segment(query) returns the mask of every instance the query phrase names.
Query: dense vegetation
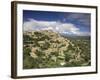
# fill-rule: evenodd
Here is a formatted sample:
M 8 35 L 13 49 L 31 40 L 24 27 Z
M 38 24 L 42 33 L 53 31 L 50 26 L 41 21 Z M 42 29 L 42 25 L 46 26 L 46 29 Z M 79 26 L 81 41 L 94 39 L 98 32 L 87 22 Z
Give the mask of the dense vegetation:
M 70 67 L 83 66 L 87 66 L 91 65 L 91 61 L 90 57 L 91 59 L 90 48 L 90 39 L 80 38 L 78 38 L 78 37 L 74 39 L 72 38 L 63 37 L 56 33 L 51 31 L 43 31 L 37 32 L 39 31 L 34 31 L 32 32 L 25 32 L 23 36 L 23 56 L 24 54 L 23 59 L 23 67 L 24 69 L 39 68 L 48 68 L 65 67 Z

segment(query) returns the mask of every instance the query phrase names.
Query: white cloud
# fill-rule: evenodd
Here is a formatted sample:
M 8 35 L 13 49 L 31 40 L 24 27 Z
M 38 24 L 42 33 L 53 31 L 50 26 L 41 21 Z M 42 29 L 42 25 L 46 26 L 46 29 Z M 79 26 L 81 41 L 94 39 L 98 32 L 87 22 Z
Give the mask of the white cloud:
M 24 31 L 38 30 L 51 30 L 56 31 L 60 33 L 72 34 L 77 35 L 81 35 L 79 36 L 83 35 L 82 36 L 86 35 L 90 35 L 90 33 L 88 32 L 81 32 L 79 28 L 77 28 L 74 24 L 68 23 L 63 23 L 55 21 L 40 21 L 32 19 L 29 19 L 29 21 L 24 22 L 23 27 L 24 27 Z
M 89 36 L 91 34 L 88 32 L 82 32 L 78 31 L 76 32 L 72 32 L 75 34 L 79 36 Z
M 49 27 L 41 29 L 42 30 L 53 30 L 53 28 L 52 27 Z

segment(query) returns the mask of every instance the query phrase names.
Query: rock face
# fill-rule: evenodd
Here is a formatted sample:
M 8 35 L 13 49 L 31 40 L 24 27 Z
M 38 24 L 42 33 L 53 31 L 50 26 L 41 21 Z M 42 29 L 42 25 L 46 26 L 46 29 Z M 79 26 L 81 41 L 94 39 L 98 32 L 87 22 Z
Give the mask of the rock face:
M 71 41 L 66 38 L 63 37 L 59 34 L 50 30 L 43 30 L 41 31 L 36 31 L 28 32 L 24 32 L 23 38 L 24 40 L 23 39 L 24 47 L 23 45 L 24 53 L 24 68 L 48 68 L 59 67 L 64 66 L 62 67 L 74 66 L 78 64 L 78 65 L 82 65 L 83 60 L 80 55 L 81 55 L 81 49 L 79 49 L 79 47 L 74 45 Z M 27 62 L 28 60 L 29 62 L 29 63 Z

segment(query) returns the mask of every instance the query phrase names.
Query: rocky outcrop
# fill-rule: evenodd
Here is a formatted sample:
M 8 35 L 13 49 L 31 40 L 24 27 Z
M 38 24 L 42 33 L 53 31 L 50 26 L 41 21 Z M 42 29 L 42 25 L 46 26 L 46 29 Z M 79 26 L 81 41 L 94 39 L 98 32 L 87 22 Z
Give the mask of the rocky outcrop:
M 37 60 L 38 65 L 39 63 L 38 67 L 40 68 L 45 67 L 52 67 L 67 66 L 72 66 L 72 63 L 81 62 L 82 62 L 83 59 L 82 59 L 80 55 L 81 55 L 81 51 L 78 46 L 75 46 L 71 41 L 66 38 L 63 37 L 59 34 L 50 30 L 43 30 L 41 31 L 36 31 L 28 32 L 24 32 L 24 36 L 23 34 L 24 38 L 23 37 L 24 41 L 24 49 L 30 48 L 28 49 L 30 49 L 29 53 L 30 57 L 34 59 L 35 60 Z

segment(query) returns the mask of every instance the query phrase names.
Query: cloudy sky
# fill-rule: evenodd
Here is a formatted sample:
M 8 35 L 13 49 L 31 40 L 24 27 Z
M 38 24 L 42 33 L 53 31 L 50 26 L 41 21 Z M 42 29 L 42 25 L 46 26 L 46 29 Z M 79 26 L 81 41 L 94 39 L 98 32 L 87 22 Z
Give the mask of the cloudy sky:
M 91 26 L 90 23 L 91 25 L 90 21 L 91 15 L 88 13 L 77 13 L 63 12 L 59 12 L 43 11 L 37 11 L 23 10 L 23 27 L 24 31 L 39 30 L 52 30 L 58 32 L 62 34 L 71 35 L 83 36 L 87 36 L 90 35 L 90 30 Z

